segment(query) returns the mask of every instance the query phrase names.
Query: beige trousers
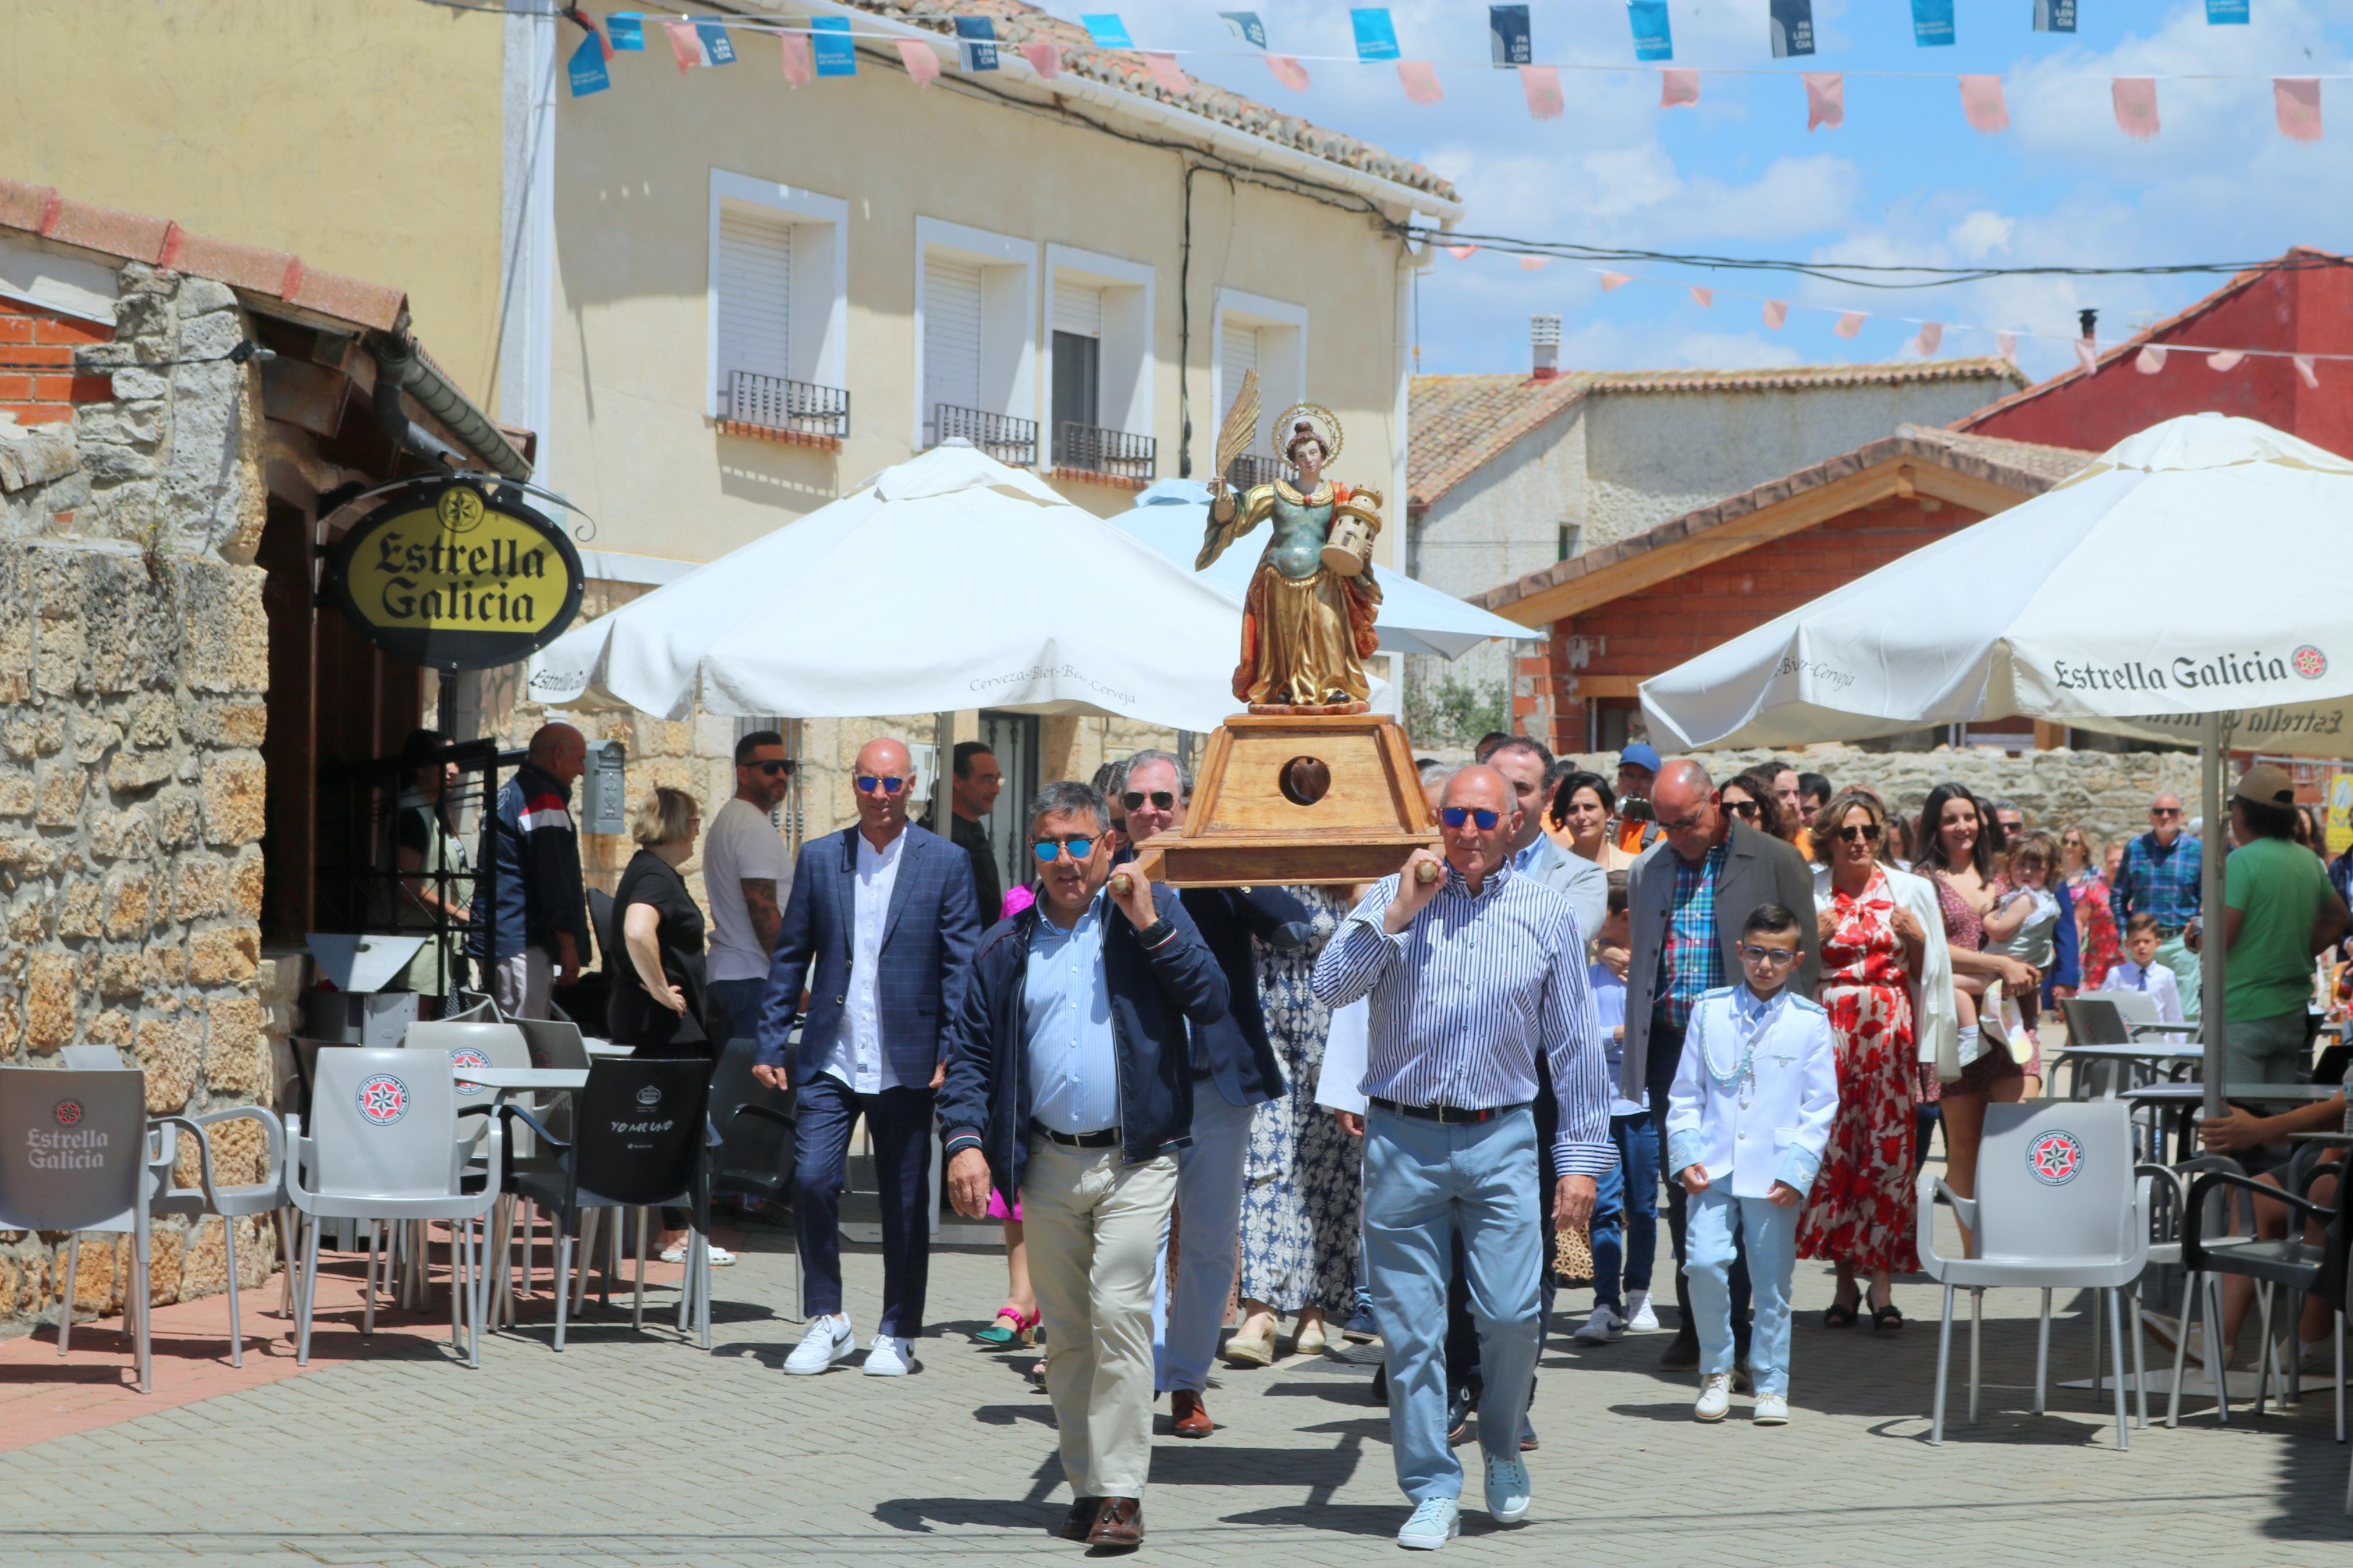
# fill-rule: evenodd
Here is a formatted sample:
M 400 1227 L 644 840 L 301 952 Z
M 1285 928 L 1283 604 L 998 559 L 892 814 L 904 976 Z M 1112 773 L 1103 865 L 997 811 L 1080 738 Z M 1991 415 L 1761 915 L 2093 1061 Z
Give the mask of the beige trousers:
M 1173 1154 L 1130 1166 L 1118 1147 L 1082 1150 L 1034 1138 L 1020 1194 L 1032 1282 L 1047 1336 L 1046 1384 L 1059 1429 L 1061 1464 L 1075 1496 L 1142 1498 L 1150 1467 L 1155 1379 L 1152 1321 L 1157 1246 L 1176 1190 L 1177 1169 Z

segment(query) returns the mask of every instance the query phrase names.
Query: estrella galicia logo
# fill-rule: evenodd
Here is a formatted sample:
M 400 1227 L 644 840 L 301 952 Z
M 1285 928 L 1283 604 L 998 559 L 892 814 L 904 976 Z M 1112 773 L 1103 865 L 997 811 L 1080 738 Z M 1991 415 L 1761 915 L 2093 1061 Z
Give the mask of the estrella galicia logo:
M 488 1069 L 491 1065 L 488 1058 L 477 1049 L 469 1046 L 450 1049 L 449 1058 L 453 1069 Z M 471 1097 L 487 1092 L 488 1086 L 476 1082 L 470 1082 L 460 1078 L 455 1085 L 458 1094 Z
M 68 1099 L 56 1103 L 53 1113 L 54 1119 L 58 1125 L 68 1127 L 78 1125 L 84 1119 L 84 1108 L 79 1100 Z
M 2028 1152 L 2028 1162 L 2034 1177 L 2045 1185 L 2057 1186 L 2072 1181 L 2080 1172 L 2084 1158 L 2082 1144 L 2073 1133 L 2061 1130 L 2053 1130 L 2041 1134 L 2032 1142 Z
M 661 1099 L 661 1092 L 659 1088 L 650 1083 L 640 1088 L 636 1096 L 638 1103 L 649 1109 L 658 1105 Z
M 2291 667 L 2297 675 L 2307 679 L 2317 679 L 2326 675 L 2329 664 L 2324 651 L 2314 646 L 2308 644 L 2297 647 L 2291 655 Z
M 392 1074 L 379 1073 L 365 1079 L 358 1088 L 355 1098 L 357 1109 L 366 1122 L 375 1126 L 388 1126 L 401 1119 L 409 1107 L 410 1096 L 405 1082 Z

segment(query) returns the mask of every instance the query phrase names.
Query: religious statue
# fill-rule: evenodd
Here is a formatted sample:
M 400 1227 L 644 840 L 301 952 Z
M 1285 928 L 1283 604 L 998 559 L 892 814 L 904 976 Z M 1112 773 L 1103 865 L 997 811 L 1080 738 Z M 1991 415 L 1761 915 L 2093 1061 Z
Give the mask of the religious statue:
M 1298 474 L 1296 485 L 1280 478 L 1234 497 L 1227 489 L 1226 470 L 1256 433 L 1256 373 L 1250 373 L 1220 434 L 1206 535 L 1195 569 L 1205 569 L 1240 537 L 1271 519 L 1271 533 L 1246 596 L 1240 658 L 1233 678 L 1233 693 L 1255 714 L 1348 714 L 1367 712 L 1370 689 L 1363 660 L 1377 648 L 1375 618 L 1381 596 L 1370 565 L 1372 542 L 1381 527 L 1379 491 L 1335 483 L 1324 471 L 1342 448 L 1341 425 L 1327 408 L 1303 403 L 1284 411 L 1274 423 L 1275 438 Z

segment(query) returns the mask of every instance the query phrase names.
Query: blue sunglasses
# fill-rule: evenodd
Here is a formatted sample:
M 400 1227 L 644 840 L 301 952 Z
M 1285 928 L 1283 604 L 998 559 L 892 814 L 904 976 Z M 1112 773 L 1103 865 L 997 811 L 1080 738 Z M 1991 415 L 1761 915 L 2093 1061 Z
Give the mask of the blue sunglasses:
M 908 781 L 898 775 L 860 775 L 854 778 L 855 786 L 860 793 L 874 794 L 879 789 L 882 795 L 896 795 L 904 789 Z
M 1034 856 L 1041 865 L 1051 865 L 1066 848 L 1073 862 L 1087 859 L 1092 854 L 1096 840 L 1087 837 L 1080 837 L 1065 840 L 1034 840 L 1031 846 Z
M 1476 808 L 1445 807 L 1440 810 L 1441 820 L 1448 827 L 1461 827 L 1467 818 L 1474 821 L 1480 831 L 1493 831 L 1500 821 L 1500 816 L 1496 811 Z

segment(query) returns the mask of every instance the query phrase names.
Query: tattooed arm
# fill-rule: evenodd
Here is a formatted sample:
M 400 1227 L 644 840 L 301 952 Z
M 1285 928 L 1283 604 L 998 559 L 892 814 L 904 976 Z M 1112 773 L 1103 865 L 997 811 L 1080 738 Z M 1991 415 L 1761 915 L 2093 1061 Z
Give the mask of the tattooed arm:
M 745 878 L 739 882 L 746 910 L 762 951 L 773 954 L 781 928 L 782 915 L 777 898 L 776 879 Z

